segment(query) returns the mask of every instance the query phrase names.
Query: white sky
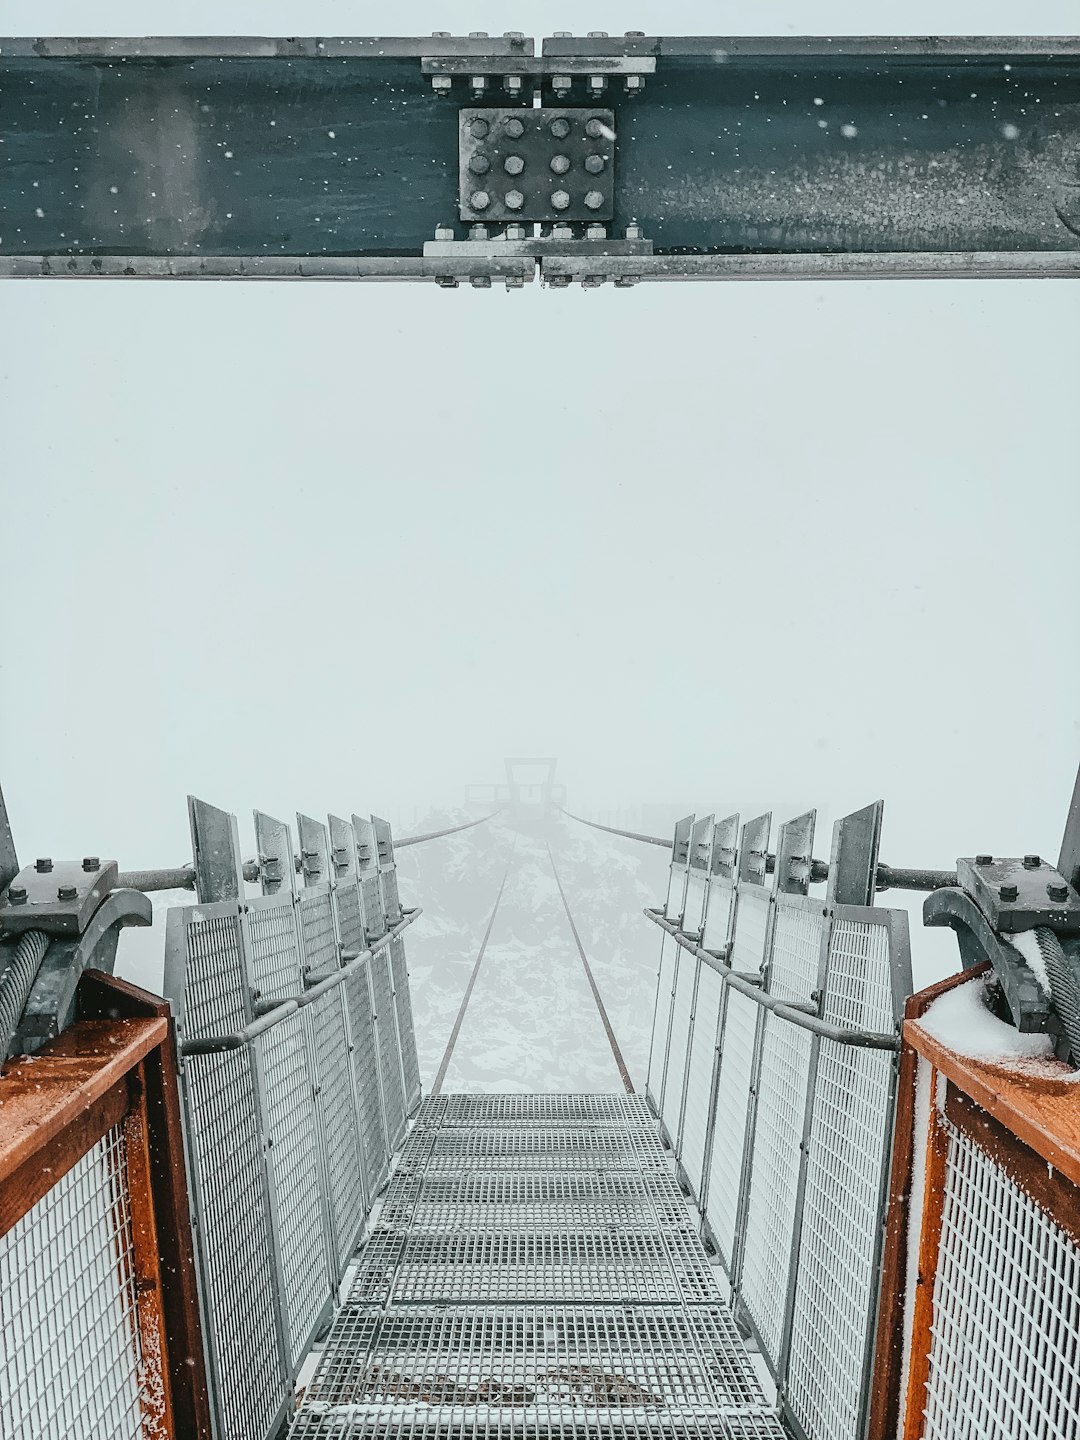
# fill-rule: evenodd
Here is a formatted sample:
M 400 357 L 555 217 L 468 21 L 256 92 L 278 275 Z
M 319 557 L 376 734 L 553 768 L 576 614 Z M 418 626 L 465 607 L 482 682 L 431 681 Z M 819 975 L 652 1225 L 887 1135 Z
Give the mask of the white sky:
M 385 810 L 459 800 L 466 782 L 498 780 L 503 754 L 557 754 L 573 806 L 674 799 L 702 810 L 823 808 L 834 814 L 885 797 L 884 859 L 936 866 L 977 850 L 1056 852 L 1079 750 L 1076 660 L 1080 284 L 990 281 L 651 286 L 625 291 L 444 292 L 422 286 L 85 282 L 0 284 L 0 486 L 3 492 L 0 772 L 21 856 L 113 854 L 126 866 L 180 861 L 189 853 L 184 798 L 190 790 L 245 817 L 255 804 L 274 813 Z M 1067 33 L 1076 4 L 573 4 L 109 3 L 1 0 L 0 31 L 11 34 L 426 33 L 433 29 L 663 29 L 668 33 Z

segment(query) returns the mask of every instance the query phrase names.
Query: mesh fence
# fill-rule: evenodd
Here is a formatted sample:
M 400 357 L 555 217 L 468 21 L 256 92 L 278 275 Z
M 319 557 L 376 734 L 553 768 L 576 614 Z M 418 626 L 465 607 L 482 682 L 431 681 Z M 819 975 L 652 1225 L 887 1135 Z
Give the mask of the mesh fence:
M 390 961 L 405 1089 L 405 1105 L 407 1113 L 411 1113 L 419 1101 L 421 1089 L 416 1042 L 404 942 L 399 936 L 390 943 Z
M 300 923 L 305 969 L 309 983 L 314 983 L 335 972 L 339 967 L 339 953 L 331 891 L 328 886 L 308 888 L 297 897 L 297 912 Z
M 340 986 L 318 999 L 310 1011 L 321 1116 L 320 1121 L 325 1138 L 326 1172 L 331 1214 L 335 1276 L 341 1274 L 355 1247 L 364 1218 L 365 1198 L 363 1183 L 363 1153 L 343 990 Z
M 365 1187 L 369 1202 L 376 1195 L 386 1176 L 389 1158 L 384 1118 L 380 1073 L 371 990 L 370 962 L 350 974 L 344 984 L 353 1048 L 353 1070 L 360 1115 Z
M 659 1113 L 664 1076 L 667 1060 L 668 1037 L 678 948 L 665 932 L 662 939 L 647 1081 L 647 1095 Z
M 405 1131 L 406 1117 L 400 1042 L 398 1036 L 398 1023 L 394 1000 L 388 951 L 386 946 L 373 955 L 370 962 L 381 1088 L 384 1104 L 388 1146 L 393 1152 Z
M 671 1012 L 671 1023 L 666 1066 L 662 1088 L 661 1116 L 673 1144 L 678 1134 L 691 1028 L 691 1023 L 698 962 L 687 950 L 679 949 L 676 953 L 676 970 Z
M 144 1435 L 145 1368 L 137 1325 L 132 1226 L 126 1185 L 123 1130 L 119 1125 L 108 1132 L 0 1240 L 0 1297 L 3 1314 L 3 1363 L 0 1367 L 0 1432 L 6 1440 L 65 1440 L 88 1434 L 106 1440 L 140 1440 Z
M 1078 1434 L 1080 1410 L 1080 1248 L 976 1143 L 947 1123 L 948 1153 L 940 1246 L 933 1298 L 933 1317 L 923 1435 L 926 1440 L 1059 1440 Z
M 720 1254 L 729 1271 L 733 1264 L 742 1175 L 742 1161 L 746 1132 L 756 1032 L 759 1010 L 752 999 L 729 989 L 724 1000 L 716 1113 L 717 1119 L 713 1135 L 706 1215 Z
M 684 1170 L 697 1198 L 701 1200 L 703 1193 L 704 1166 L 709 1133 L 711 1091 L 723 986 L 720 974 L 703 963 L 700 967 L 692 1038 L 687 1066 L 685 1104 L 682 1117 L 681 1158 Z

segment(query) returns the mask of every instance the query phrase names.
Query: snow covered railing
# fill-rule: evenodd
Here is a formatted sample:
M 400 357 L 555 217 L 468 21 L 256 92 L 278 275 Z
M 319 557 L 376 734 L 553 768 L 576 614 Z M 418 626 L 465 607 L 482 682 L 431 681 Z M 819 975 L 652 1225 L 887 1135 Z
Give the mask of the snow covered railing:
M 836 823 L 827 893 L 810 896 L 813 814 L 782 825 L 770 884 L 765 870 L 771 816 L 739 826 L 738 817 L 681 821 L 676 833 L 665 909 L 646 913 L 664 930 L 647 1094 L 731 1284 L 733 1303 L 775 1379 L 781 1413 L 794 1433 L 808 1440 L 862 1440 L 869 1410 L 868 1376 L 873 1347 L 902 1010 L 911 988 L 907 914 L 870 905 L 880 813 L 878 805 Z
M 6 1440 L 93 1436 L 95 1440 L 210 1440 L 210 1420 L 184 1171 L 174 1037 L 164 1001 L 92 969 L 80 977 L 77 1021 L 33 1055 L 10 1061 L 0 1080 L 0 1432 Z
M 910 998 L 905 1020 L 870 1440 L 1066 1440 L 1077 1433 L 1080 1395 L 1080 1073 L 1054 1058 L 1049 1036 L 1018 1033 L 988 1008 L 994 981 L 989 966 L 968 970 Z
M 181 1041 L 181 1077 L 202 1311 L 218 1440 L 263 1440 L 276 1434 L 292 1408 L 296 1379 L 313 1342 L 331 1320 L 347 1266 L 421 1094 L 402 933 L 416 913 L 400 906 L 390 828 L 381 820 L 297 818 L 303 887 L 298 887 L 290 827 L 259 812 L 254 815 L 262 895 L 247 897 L 235 818 L 198 800 L 190 802 L 199 903 L 170 910 L 166 934 L 165 989 L 175 1008 Z

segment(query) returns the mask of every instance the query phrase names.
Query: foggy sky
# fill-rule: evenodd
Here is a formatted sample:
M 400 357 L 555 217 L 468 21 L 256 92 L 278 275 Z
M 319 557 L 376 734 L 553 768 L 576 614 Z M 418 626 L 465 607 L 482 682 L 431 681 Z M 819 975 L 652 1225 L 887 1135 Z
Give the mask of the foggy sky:
M 191 791 L 240 814 L 246 847 L 252 806 L 284 815 L 459 803 L 466 783 L 499 780 L 504 754 L 557 754 L 572 809 L 668 799 L 699 810 L 843 811 L 885 798 L 884 859 L 938 866 L 965 852 L 1056 852 L 1080 747 L 1076 656 L 1080 285 L 1063 281 L 697 284 L 511 293 L 385 285 L 10 281 L 0 285 L 3 531 L 0 774 L 21 856 L 115 854 L 125 866 L 179 862 L 189 854 L 184 796 Z M 851 4 L 122 4 L 5 0 L 0 30 L 10 34 L 345 33 L 626 28 L 707 33 L 867 33 L 866 6 Z M 876 33 L 1067 33 L 1075 4 L 878 4 Z

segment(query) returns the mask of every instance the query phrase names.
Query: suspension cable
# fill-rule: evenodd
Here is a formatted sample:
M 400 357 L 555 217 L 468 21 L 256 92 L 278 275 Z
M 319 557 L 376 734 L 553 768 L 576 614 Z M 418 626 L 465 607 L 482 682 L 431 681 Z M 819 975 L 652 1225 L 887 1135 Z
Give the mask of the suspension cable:
M 492 931 L 512 864 L 517 838 L 515 834 L 512 844 L 506 869 L 502 877 L 492 911 L 468 982 L 444 1053 L 430 1093 L 432 1098 L 439 1096 L 447 1072 Z
M 478 819 L 459 825 L 436 831 L 397 838 L 393 840 L 394 850 L 461 832 L 487 822 L 500 814 L 503 807 Z
M 672 840 L 640 833 L 623 830 L 589 821 L 566 810 L 561 806 L 557 808 L 569 818 L 592 828 L 625 838 L 662 847 L 670 851 L 672 847 Z
M 551 847 L 547 844 L 548 855 L 562 902 L 586 976 L 613 1054 L 614 1059 L 625 1089 L 629 1093 L 634 1093 L 634 1087 L 585 951 L 557 869 Z

